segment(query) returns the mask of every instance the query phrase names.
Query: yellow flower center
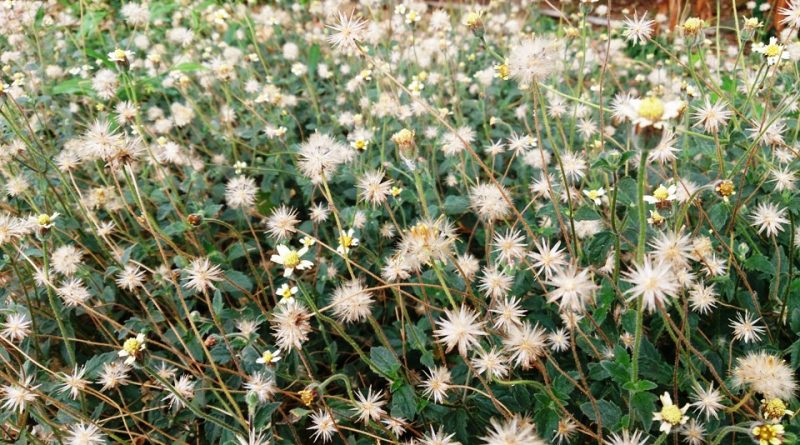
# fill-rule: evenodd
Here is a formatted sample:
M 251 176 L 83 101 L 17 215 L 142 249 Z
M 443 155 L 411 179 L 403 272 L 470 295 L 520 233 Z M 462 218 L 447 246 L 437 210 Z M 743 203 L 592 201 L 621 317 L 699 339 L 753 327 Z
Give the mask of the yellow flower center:
M 135 338 L 127 339 L 123 345 L 123 350 L 127 352 L 131 357 L 137 354 L 141 346 L 141 342 Z
M 299 397 L 300 396 L 301 400 L 304 405 L 309 406 L 311 405 L 314 399 L 314 395 L 312 391 L 306 389 L 298 392 Z
M 679 424 L 683 416 L 683 414 L 679 408 L 675 405 L 667 405 L 662 408 L 660 413 L 663 420 L 668 423 L 675 425 Z
M 587 192 L 587 195 L 590 199 L 595 200 L 599 198 L 599 192 L 596 190 L 591 190 Z
M 725 180 L 716 187 L 717 191 L 721 196 L 726 197 L 730 196 L 734 194 L 735 190 L 733 182 L 729 180 Z
M 465 18 L 465 23 L 469 28 L 473 28 L 480 24 L 480 16 L 478 13 L 474 12 L 469 12 Z
M 657 121 L 661 119 L 665 111 L 664 103 L 659 98 L 651 96 L 642 100 L 639 106 L 638 113 L 640 116 L 651 121 Z
M 291 250 L 284 256 L 284 266 L 288 268 L 294 268 L 298 266 L 300 262 L 300 257 L 297 251 Z
M 498 65 L 495 67 L 496 75 L 497 77 L 503 80 L 508 80 L 510 73 L 509 68 L 507 64 L 500 64 L 502 65 Z
M 46 214 L 42 214 L 38 216 L 37 221 L 40 226 L 45 226 L 51 224 L 52 220 L 50 216 Z
M 123 60 L 126 58 L 126 54 L 124 50 L 120 49 L 116 49 L 114 52 L 114 58 L 118 60 Z
M 273 358 L 273 353 L 269 351 L 265 351 L 262 356 L 262 359 L 265 364 L 270 364 Z
M 351 247 L 353 240 L 351 236 L 344 234 L 339 237 L 339 242 L 342 247 L 347 248 Z
M 574 27 L 567 27 L 565 31 L 565 34 L 570 38 L 576 38 L 580 36 L 580 30 Z
M 745 20 L 745 25 L 744 23 L 745 28 L 751 29 L 755 29 L 761 26 L 758 19 L 756 18 L 749 18 Z
M 686 20 L 683 25 L 683 30 L 685 34 L 690 35 L 694 35 L 698 33 L 704 25 L 704 20 L 694 17 Z
M 753 435 L 762 443 L 777 444 L 781 443 L 780 439 L 783 429 L 781 425 L 764 424 L 756 427 L 752 430 Z
M 660 201 L 664 201 L 668 199 L 669 197 L 669 193 L 667 189 L 663 186 L 659 186 L 653 193 L 654 198 L 655 198 Z
M 392 137 L 392 141 L 398 145 L 402 147 L 409 146 L 413 143 L 414 133 L 412 130 L 407 129 L 403 129 L 395 133 Z
M 359 139 L 357 140 L 356 140 L 354 144 L 355 148 L 359 150 L 363 150 L 366 149 L 367 145 L 367 143 L 365 140 Z
M 775 44 L 770 44 L 765 47 L 763 52 L 764 56 L 769 57 L 774 57 L 778 56 L 781 52 L 781 48 L 779 45 Z
M 781 400 L 776 398 L 768 401 L 763 407 L 764 417 L 768 419 L 779 419 L 785 415 L 786 411 L 786 404 Z

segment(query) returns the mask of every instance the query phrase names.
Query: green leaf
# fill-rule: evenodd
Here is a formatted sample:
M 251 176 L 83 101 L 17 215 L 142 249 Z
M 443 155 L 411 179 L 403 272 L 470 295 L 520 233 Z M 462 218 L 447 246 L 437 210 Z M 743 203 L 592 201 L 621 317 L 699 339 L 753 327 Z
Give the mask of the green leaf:
M 455 215 L 465 213 L 469 206 L 469 199 L 463 196 L 449 196 L 445 199 L 444 206 L 444 210 L 445 214 L 450 215 Z
M 600 414 L 600 418 L 604 427 L 613 430 L 619 421 L 622 413 L 619 407 L 613 403 L 605 400 L 597 400 L 597 410 Z M 596 414 L 591 402 L 585 402 L 580 407 L 581 411 L 591 420 L 595 423 L 597 421 Z
M 237 286 L 249 292 L 252 290 L 253 286 L 252 280 L 246 275 L 244 273 L 234 270 L 230 270 L 225 272 L 226 277 L 233 283 Z M 224 283 L 223 287 L 230 292 L 236 293 L 241 291 L 238 288 L 233 286 L 228 283 Z
M 749 258 L 744 262 L 745 269 L 749 271 L 758 271 L 770 275 L 774 274 L 774 269 L 772 264 L 768 258 L 756 252 Z
M 212 303 L 212 307 L 215 313 L 217 314 L 221 313 L 224 307 L 224 302 L 220 290 L 215 290 L 214 295 Z
M 394 417 L 401 417 L 411 422 L 416 414 L 416 400 L 414 390 L 410 385 L 403 383 L 398 390 L 393 393 L 391 405 L 391 415 Z
M 639 380 L 635 382 L 630 381 L 623 384 L 623 388 L 630 391 L 635 392 L 642 392 L 651 390 L 656 388 L 657 384 L 648 380 Z
M 173 66 L 169 71 L 186 72 L 191 72 L 203 70 L 206 68 L 204 66 L 198 63 L 190 62 L 186 62 Z
M 53 87 L 52 92 L 53 95 L 59 95 L 63 94 L 70 95 L 87 95 L 92 91 L 91 86 L 91 81 L 87 79 L 76 78 L 72 78 L 59 83 Z
M 370 348 L 370 358 L 376 367 L 378 372 L 394 380 L 401 365 L 392 353 L 386 348 L 382 346 Z
M 631 398 L 631 404 L 634 417 L 641 419 L 645 430 L 649 430 L 652 423 L 652 415 L 656 408 L 656 402 L 657 398 L 654 394 L 647 392 L 641 392 L 634 394 Z
M 259 430 L 266 427 L 270 423 L 272 415 L 280 406 L 282 404 L 279 402 L 272 402 L 264 405 L 257 410 L 254 422 L 254 426 Z
M 101 10 L 89 10 L 83 15 L 81 25 L 78 33 L 80 37 L 85 37 L 97 33 L 100 28 L 100 24 L 107 13 Z
M 318 64 L 321 57 L 321 52 L 319 44 L 315 44 L 310 47 L 309 51 L 308 62 L 308 68 L 309 73 L 315 73 Z

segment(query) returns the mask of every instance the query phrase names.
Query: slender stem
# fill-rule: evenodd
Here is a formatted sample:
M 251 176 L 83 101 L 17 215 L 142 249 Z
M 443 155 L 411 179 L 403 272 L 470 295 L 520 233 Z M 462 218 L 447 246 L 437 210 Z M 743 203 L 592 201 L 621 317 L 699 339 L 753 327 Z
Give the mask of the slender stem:
M 72 345 L 69 340 L 70 336 L 67 335 L 66 329 L 60 313 L 60 309 L 56 301 L 52 286 L 47 284 L 46 288 L 47 290 L 48 300 L 52 310 L 67 351 L 70 366 L 74 367 L 76 363 L 75 353 Z M 42 237 L 42 253 L 44 265 L 44 269 L 43 272 L 47 283 L 50 283 L 49 270 L 50 268 L 48 255 L 47 242 L 44 238 L 46 234 Z
M 640 154 L 640 158 L 637 182 L 637 202 L 639 221 L 639 235 L 636 256 L 637 263 L 641 265 L 644 261 L 645 253 L 647 224 L 646 215 L 646 210 L 644 198 L 645 194 L 647 169 L 647 151 L 643 149 Z M 636 304 L 636 320 L 632 355 L 631 372 L 631 382 L 637 383 L 639 375 L 639 360 L 643 331 L 643 323 L 644 301 L 643 296 L 638 296 Z M 628 420 L 629 428 L 633 423 L 633 403 L 630 403 L 630 415 Z M 630 398 L 633 398 L 635 393 L 632 389 L 630 393 Z

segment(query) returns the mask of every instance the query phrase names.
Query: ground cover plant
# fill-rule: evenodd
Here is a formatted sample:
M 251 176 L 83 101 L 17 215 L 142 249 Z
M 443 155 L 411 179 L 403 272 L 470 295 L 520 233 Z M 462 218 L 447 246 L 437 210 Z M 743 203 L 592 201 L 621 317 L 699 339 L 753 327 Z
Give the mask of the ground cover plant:
M 767 1 L 725 4 L 727 13 L 701 19 L 687 6 L 673 30 L 665 17 L 644 10 L 612 9 L 602 1 L 445 3 L 362 1 L 246 2 L 155 0 L 144 2 L 48 0 L 0 2 L 0 442 L 19 444 L 415 444 L 419 445 L 662 444 L 795 443 L 800 320 L 798 153 L 800 0 L 773 9 Z

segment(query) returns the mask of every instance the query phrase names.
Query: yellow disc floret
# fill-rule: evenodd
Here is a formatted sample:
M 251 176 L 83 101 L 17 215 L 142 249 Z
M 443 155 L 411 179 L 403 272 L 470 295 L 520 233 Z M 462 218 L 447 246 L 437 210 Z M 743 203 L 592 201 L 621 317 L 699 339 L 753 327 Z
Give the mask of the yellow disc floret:
M 662 408 L 661 413 L 662 420 L 674 425 L 680 424 L 683 414 L 679 407 L 675 405 L 667 405 Z
M 50 224 L 51 224 L 52 220 L 50 215 L 44 214 L 40 214 L 37 219 L 38 224 L 41 226 L 46 226 Z
M 129 338 L 124 342 L 123 346 L 123 350 L 131 356 L 135 356 L 139 351 L 141 347 L 142 342 L 141 342 L 136 338 Z
M 780 445 L 783 441 L 783 437 L 784 429 L 782 425 L 778 424 L 762 424 L 753 428 L 752 433 L 754 437 L 760 445 Z
M 283 259 L 285 268 L 292 268 L 297 267 L 300 263 L 300 256 L 298 252 L 294 250 L 290 250 Z
M 353 242 L 353 238 L 350 236 L 346 234 L 342 234 L 339 238 L 339 244 L 344 248 L 350 248 Z
M 668 200 L 669 196 L 669 190 L 662 185 L 655 189 L 653 193 L 653 197 L 660 201 Z
M 641 117 L 654 122 L 660 120 L 663 115 L 664 115 L 665 109 L 664 103 L 658 98 L 653 96 L 649 96 L 641 101 L 638 109 L 638 113 Z
M 719 195 L 723 197 L 727 197 L 732 196 L 735 192 L 735 187 L 732 181 L 728 180 L 723 180 L 716 186 L 716 190 Z
M 697 35 L 702 29 L 705 25 L 705 22 L 701 19 L 696 17 L 692 17 L 687 19 L 682 26 L 682 29 L 685 35 L 691 35 L 689 36 Z
M 762 412 L 764 417 L 769 420 L 776 420 L 781 418 L 787 413 L 787 408 L 784 402 L 781 399 L 775 398 L 768 401 L 764 401 L 762 408 Z
M 777 44 L 770 44 L 763 48 L 763 55 L 766 57 L 775 57 L 779 56 L 782 50 L 781 46 Z

